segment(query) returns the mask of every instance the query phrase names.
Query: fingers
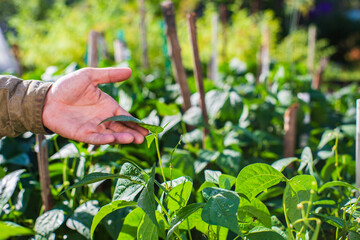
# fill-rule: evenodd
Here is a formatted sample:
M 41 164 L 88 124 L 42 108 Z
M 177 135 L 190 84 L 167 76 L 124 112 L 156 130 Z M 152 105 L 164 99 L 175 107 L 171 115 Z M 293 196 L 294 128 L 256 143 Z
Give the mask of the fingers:
M 130 68 L 122 68 L 111 67 L 107 68 L 86 68 L 82 69 L 83 73 L 83 74 L 87 75 L 91 82 L 95 83 L 96 85 L 99 84 L 118 82 L 119 82 L 123 81 L 127 79 L 131 76 L 132 72 Z
M 137 144 L 141 144 L 144 140 L 144 136 L 148 135 L 147 134 L 147 131 L 146 134 L 143 134 L 143 133 L 136 130 L 132 128 L 130 128 L 120 123 L 116 122 L 112 122 L 109 126 L 108 129 L 109 129 L 115 133 L 126 133 L 130 134 L 134 137 L 134 141 L 133 142 Z M 135 125 L 137 126 L 136 123 Z
M 109 134 L 105 133 L 93 133 L 88 135 L 85 141 L 86 142 L 90 144 L 98 145 L 109 144 L 129 144 L 134 142 L 134 136 L 128 133 L 115 133 Z
M 142 135 L 145 136 L 149 134 L 149 131 L 135 123 L 131 122 L 124 122 L 123 124 L 129 128 L 130 128 L 138 132 Z M 116 115 L 122 115 L 133 116 L 130 114 L 121 107 L 119 107 L 116 112 Z

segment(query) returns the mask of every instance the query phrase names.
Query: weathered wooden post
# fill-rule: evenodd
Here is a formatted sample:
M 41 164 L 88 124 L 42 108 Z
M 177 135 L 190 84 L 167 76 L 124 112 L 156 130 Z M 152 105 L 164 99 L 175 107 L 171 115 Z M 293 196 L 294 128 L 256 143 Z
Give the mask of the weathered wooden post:
M 139 0 L 140 10 L 140 16 L 141 22 L 140 20 L 141 37 L 142 55 L 142 64 L 144 68 L 148 68 L 149 67 L 148 52 L 147 40 L 146 29 L 146 24 L 145 17 L 146 13 L 145 4 L 145 0 Z
M 108 59 L 109 57 L 108 50 L 105 39 L 105 35 L 104 32 L 101 32 L 99 35 L 98 41 L 99 41 L 100 48 L 101 52 L 101 59 Z
M 206 107 L 205 98 L 205 94 L 203 84 L 203 76 L 199 54 L 198 46 L 197 42 L 196 21 L 196 15 L 195 13 L 191 13 L 187 15 L 188 19 L 188 22 L 190 34 L 190 39 L 193 51 L 194 67 L 194 72 L 196 80 L 196 84 L 200 97 L 200 106 L 205 125 L 203 132 L 203 143 L 209 131 L 208 130 L 208 117 Z
M 294 103 L 287 109 L 284 115 L 284 132 L 285 130 L 284 139 L 284 158 L 291 157 L 293 157 L 295 153 L 296 139 L 296 123 L 298 107 L 298 103 Z
M 355 143 L 356 151 L 356 187 L 359 188 L 360 188 L 360 99 L 357 100 L 356 109 L 356 145 Z
M 91 67 L 98 67 L 98 39 L 99 35 L 97 31 L 92 30 L 89 35 L 88 44 L 88 54 L 87 58 L 88 66 Z
M 169 46 L 169 53 L 172 61 L 172 65 L 176 81 L 180 85 L 181 95 L 183 99 L 183 110 L 185 111 L 191 107 L 190 94 L 189 88 L 187 82 L 185 70 L 182 63 L 181 50 L 178 39 L 176 25 L 175 21 L 174 4 L 170 1 L 166 1 L 161 4 L 164 17 L 166 25 L 166 33 Z
M 328 63 L 328 58 L 323 58 L 321 61 L 320 66 L 313 78 L 312 83 L 312 89 L 317 90 L 319 90 L 322 82 L 322 79 L 324 71 Z
M 257 81 L 258 83 L 262 83 L 265 82 L 269 74 L 270 70 L 270 31 L 269 29 L 266 25 L 262 30 L 262 36 L 260 52 L 259 66 L 258 69 L 259 69 Z
M 314 72 L 315 57 L 316 45 L 316 26 L 312 25 L 309 27 L 308 34 L 308 55 L 307 62 L 308 74 L 312 75 Z
M 53 197 L 51 193 L 50 185 L 51 185 L 49 172 L 48 153 L 48 147 L 46 141 L 46 139 L 44 135 L 36 135 L 36 140 L 38 148 L 37 156 L 38 164 L 39 175 L 41 188 L 41 194 L 44 207 L 44 211 L 47 211 L 53 208 Z
M 218 14 L 214 14 L 212 17 L 212 53 L 208 71 L 208 75 L 210 80 L 217 81 L 218 79 L 218 51 L 217 47 L 218 43 Z

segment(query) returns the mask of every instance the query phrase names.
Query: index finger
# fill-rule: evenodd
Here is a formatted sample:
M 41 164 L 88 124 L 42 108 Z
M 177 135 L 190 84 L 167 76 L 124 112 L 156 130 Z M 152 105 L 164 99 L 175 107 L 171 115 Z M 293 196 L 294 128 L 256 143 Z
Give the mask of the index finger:
M 123 81 L 131 77 L 132 71 L 130 68 L 124 68 L 110 67 L 108 68 L 87 68 L 84 70 L 85 72 L 88 76 L 91 82 L 95 83 L 96 85 L 101 84 L 119 82 Z

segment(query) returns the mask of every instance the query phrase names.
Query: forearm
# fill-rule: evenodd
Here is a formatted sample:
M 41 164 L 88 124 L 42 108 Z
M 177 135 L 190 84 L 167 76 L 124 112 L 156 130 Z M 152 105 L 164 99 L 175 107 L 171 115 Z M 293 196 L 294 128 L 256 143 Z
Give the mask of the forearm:
M 38 81 L 26 81 L 10 76 L 0 76 L 0 103 L 1 101 L 0 110 L 0 137 L 7 136 L 14 137 L 24 132 L 29 131 L 40 134 L 47 134 L 46 130 L 43 125 L 42 118 L 42 112 L 46 94 L 52 84 L 50 83 Z

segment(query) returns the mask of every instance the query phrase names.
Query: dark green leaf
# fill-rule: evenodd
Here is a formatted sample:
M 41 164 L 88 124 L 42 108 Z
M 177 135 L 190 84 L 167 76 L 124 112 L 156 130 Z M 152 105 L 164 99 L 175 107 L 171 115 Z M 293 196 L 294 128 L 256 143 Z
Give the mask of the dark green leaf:
M 209 224 L 214 225 L 225 227 L 238 234 L 241 234 L 237 219 L 237 211 L 239 206 L 240 200 L 239 196 L 234 192 L 226 190 L 217 189 L 213 189 L 217 193 L 211 196 L 204 207 L 201 215 L 203 220 Z M 203 192 L 207 190 L 204 188 Z
M 256 163 L 243 168 L 237 177 L 236 184 L 236 192 L 243 194 L 250 199 L 254 198 L 258 194 L 268 188 L 277 184 L 281 181 L 286 181 L 286 178 L 280 172 L 269 165 L 261 163 Z
M 59 209 L 54 209 L 49 211 L 48 211 L 43 214 L 36 219 L 35 226 L 34 228 L 36 232 L 44 236 L 46 236 L 53 232 L 61 226 L 65 219 L 65 215 L 63 210 Z
M 105 122 L 112 121 L 127 122 L 131 122 L 135 123 L 144 128 L 147 129 L 154 134 L 158 134 L 162 132 L 164 130 L 162 127 L 150 124 L 147 124 L 138 119 L 131 116 L 122 115 L 118 115 L 118 116 L 111 117 L 106 119 L 99 123 L 99 125 Z
M 136 204 L 136 202 L 129 201 L 117 200 L 118 201 L 114 201 L 102 207 L 98 212 L 93 219 L 91 226 L 91 239 L 93 239 L 93 235 L 95 230 L 97 226 L 101 221 L 104 217 L 113 212 L 119 209 L 130 206 L 135 206 Z
M 87 175 L 82 179 L 78 182 L 66 189 L 62 191 L 59 195 L 63 194 L 64 192 L 74 188 L 80 187 L 86 185 L 100 181 L 106 180 L 109 179 L 113 179 L 120 178 L 127 179 L 131 181 L 131 177 L 122 175 L 120 174 L 114 174 L 98 172 L 94 172 Z
M 324 214 L 316 213 L 314 215 L 321 218 L 321 219 L 325 220 L 325 222 L 337 228 L 342 228 L 340 229 L 344 228 L 345 225 L 344 220 L 338 217 L 325 215 Z
M 141 172 L 137 167 L 130 163 L 127 162 L 122 165 L 120 172 L 120 175 L 124 176 L 129 177 L 128 179 L 124 178 L 118 178 L 117 182 L 113 196 L 113 201 L 118 200 L 133 201 L 137 195 L 144 187 L 145 183 L 145 179 Z
M 13 172 L 12 172 L 4 177 L 0 180 L 0 215 L 1 213 L 3 208 L 9 200 L 14 192 L 16 188 L 18 180 L 19 180 L 21 174 L 25 171 L 24 169 L 20 169 Z
M 153 223 L 157 226 L 158 226 L 155 213 L 155 206 L 154 189 L 155 169 L 155 165 L 154 165 L 151 172 L 149 180 L 144 189 L 141 193 L 138 199 L 137 204 L 149 217 Z
M 15 223 L 11 222 L 6 222 L 0 221 L 0 239 L 7 239 L 11 237 L 18 237 L 24 235 L 34 235 L 35 232 L 32 230 L 21 226 Z
M 176 215 L 176 217 L 171 221 L 170 228 L 167 234 L 167 239 L 169 239 L 170 238 L 172 234 L 181 223 L 192 214 L 196 212 L 199 209 L 204 207 L 205 205 L 205 203 L 193 203 L 181 209 L 180 210 Z

